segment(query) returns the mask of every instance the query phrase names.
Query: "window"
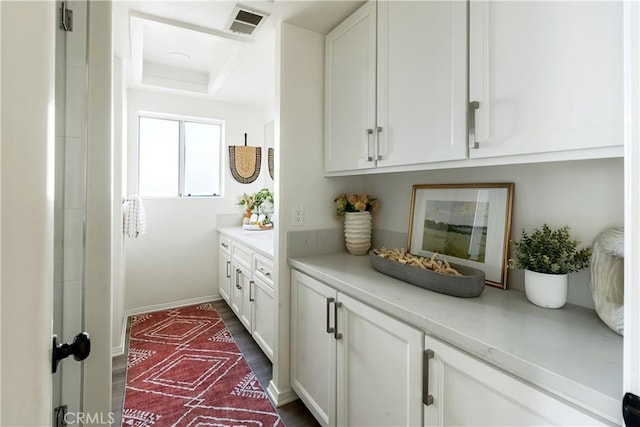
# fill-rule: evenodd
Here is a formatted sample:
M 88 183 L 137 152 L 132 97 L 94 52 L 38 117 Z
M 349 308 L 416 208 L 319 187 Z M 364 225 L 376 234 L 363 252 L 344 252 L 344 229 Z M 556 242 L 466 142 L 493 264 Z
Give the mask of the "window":
M 139 116 L 139 193 L 143 196 L 178 197 L 209 196 L 220 196 L 222 124 Z

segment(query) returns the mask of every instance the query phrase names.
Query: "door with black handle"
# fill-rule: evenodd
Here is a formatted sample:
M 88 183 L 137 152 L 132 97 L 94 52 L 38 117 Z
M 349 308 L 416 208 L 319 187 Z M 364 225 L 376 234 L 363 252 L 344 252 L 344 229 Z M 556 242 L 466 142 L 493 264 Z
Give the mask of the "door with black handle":
M 86 332 L 82 332 L 75 336 L 73 341 L 71 344 L 67 343 L 60 344 L 58 341 L 57 335 L 54 334 L 52 340 L 52 373 L 56 373 L 59 362 L 64 359 L 72 355 L 75 361 L 83 361 L 89 356 L 91 349 L 91 344 L 90 335 Z
M 640 397 L 632 393 L 626 393 L 623 399 L 622 408 L 623 413 L 623 417 L 626 427 L 640 427 Z

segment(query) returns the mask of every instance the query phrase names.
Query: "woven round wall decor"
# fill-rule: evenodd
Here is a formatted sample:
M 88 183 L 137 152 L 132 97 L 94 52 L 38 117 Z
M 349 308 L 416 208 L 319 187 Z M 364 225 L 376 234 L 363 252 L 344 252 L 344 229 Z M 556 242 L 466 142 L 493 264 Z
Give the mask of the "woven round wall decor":
M 229 146 L 229 163 L 231 174 L 236 181 L 246 184 L 254 182 L 259 175 L 261 167 L 261 147 L 247 146 L 247 135 L 245 132 L 245 146 Z

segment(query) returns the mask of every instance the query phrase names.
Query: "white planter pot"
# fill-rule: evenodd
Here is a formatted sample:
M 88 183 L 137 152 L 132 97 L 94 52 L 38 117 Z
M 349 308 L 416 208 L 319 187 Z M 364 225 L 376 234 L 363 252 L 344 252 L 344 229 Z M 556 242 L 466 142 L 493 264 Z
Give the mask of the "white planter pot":
M 565 305 L 567 299 L 568 279 L 568 274 L 549 274 L 541 273 L 525 270 L 525 293 L 529 301 L 534 304 L 546 308 L 559 308 Z
M 349 212 L 345 213 L 344 226 L 345 239 L 347 250 L 354 255 L 363 255 L 367 253 L 371 245 L 371 235 L 372 221 L 370 212 L 366 211 L 364 212 Z

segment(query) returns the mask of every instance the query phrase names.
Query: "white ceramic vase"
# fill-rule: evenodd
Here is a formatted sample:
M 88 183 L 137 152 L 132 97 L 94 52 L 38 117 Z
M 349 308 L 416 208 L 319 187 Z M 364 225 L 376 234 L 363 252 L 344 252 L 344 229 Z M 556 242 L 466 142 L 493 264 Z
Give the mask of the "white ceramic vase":
M 370 212 L 367 211 L 363 212 L 346 212 L 344 220 L 344 229 L 346 245 L 347 250 L 352 254 L 357 255 L 362 255 L 366 254 L 371 246 L 371 236 L 372 220 Z
M 559 308 L 565 305 L 567 300 L 568 278 L 568 274 L 548 274 L 525 270 L 525 293 L 529 301 L 534 304 L 546 308 Z

